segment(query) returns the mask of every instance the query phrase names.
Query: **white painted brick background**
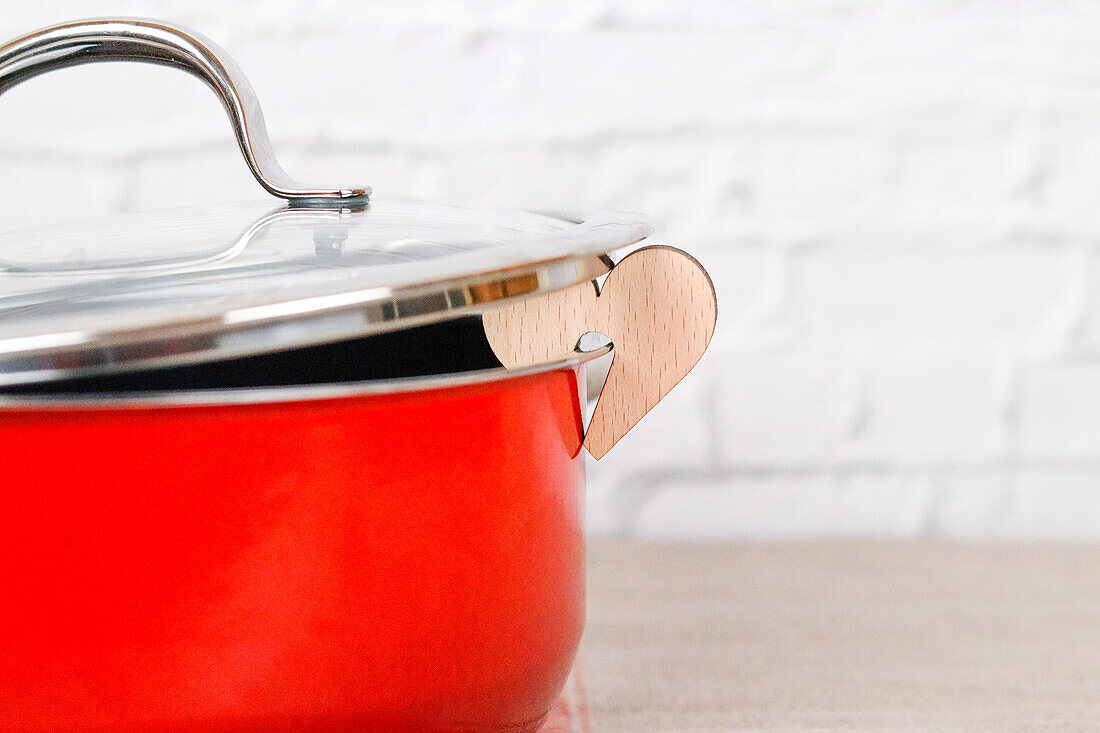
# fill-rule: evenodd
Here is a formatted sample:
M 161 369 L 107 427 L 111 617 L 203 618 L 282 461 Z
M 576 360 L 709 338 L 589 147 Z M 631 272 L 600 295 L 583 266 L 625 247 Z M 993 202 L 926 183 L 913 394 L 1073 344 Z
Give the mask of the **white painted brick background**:
M 229 48 L 263 99 L 276 148 L 287 169 L 302 179 L 368 182 L 381 192 L 529 207 L 586 206 L 646 211 L 659 219 L 659 240 L 690 249 L 709 267 L 720 293 L 720 322 L 710 353 L 691 376 L 601 463 L 590 466 L 589 520 L 593 530 L 666 538 L 780 537 L 859 534 L 1100 539 L 1100 5 L 1065 0 L 863 0 L 711 2 L 656 0 L 281 2 L 4 0 L 0 36 L 9 37 L 58 20 L 111 13 L 163 17 L 197 28 Z M 257 196 L 214 96 L 192 78 L 160 68 L 114 65 L 65 70 L 16 88 L 0 100 L 0 209 L 4 230 L 58 218 Z

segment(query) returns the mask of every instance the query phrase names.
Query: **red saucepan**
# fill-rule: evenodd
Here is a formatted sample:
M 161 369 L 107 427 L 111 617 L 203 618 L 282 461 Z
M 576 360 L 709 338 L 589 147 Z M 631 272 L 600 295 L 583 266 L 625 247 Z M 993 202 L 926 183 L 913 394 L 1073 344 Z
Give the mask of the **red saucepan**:
M 584 614 L 582 514 L 585 362 L 611 349 L 577 350 L 577 340 L 589 330 L 607 334 L 615 343 L 611 374 L 589 428 L 588 447 L 600 456 L 692 366 L 713 329 L 713 294 L 694 260 L 667 248 L 642 249 L 613 267 L 606 253 L 636 243 L 651 231 L 644 217 L 613 214 L 540 214 L 370 197 L 367 188 L 309 188 L 288 178 L 271 155 L 260 111 L 243 76 L 221 51 L 200 36 L 158 22 L 102 20 L 52 27 L 0 47 L 0 91 L 49 69 L 97 60 L 134 60 L 181 66 L 210 84 L 230 114 L 245 159 L 262 186 L 289 203 L 222 205 L 0 235 L 0 565 L 0 731 L 369 730 L 537 730 L 560 692 L 580 638 Z M 610 271 L 601 293 L 592 282 Z

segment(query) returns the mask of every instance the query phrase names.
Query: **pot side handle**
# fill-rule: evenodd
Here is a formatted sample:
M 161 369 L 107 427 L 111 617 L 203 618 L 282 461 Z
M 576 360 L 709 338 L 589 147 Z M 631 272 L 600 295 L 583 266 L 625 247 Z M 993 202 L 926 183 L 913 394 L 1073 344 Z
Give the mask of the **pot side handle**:
M 229 116 L 239 147 L 253 176 L 271 195 L 300 202 L 315 202 L 319 205 L 366 198 L 371 192 L 369 187 L 316 187 L 297 182 L 286 173 L 275 158 L 260 105 L 247 78 L 225 51 L 201 35 L 174 25 L 154 20 L 109 18 L 69 22 L 33 32 L 0 47 L 0 95 L 21 82 L 48 71 L 87 63 L 109 61 L 136 61 L 180 68 L 199 78 L 215 91 Z
M 687 253 L 668 246 L 648 246 L 628 254 L 612 269 L 601 289 L 592 281 L 487 309 L 483 314 L 486 335 L 495 353 L 506 368 L 522 368 L 561 359 L 576 351 L 580 336 L 594 331 L 606 335 L 614 345 L 612 364 L 583 441 L 593 458 L 601 458 L 697 364 L 711 340 L 717 319 L 717 300 L 711 279 L 701 264 Z

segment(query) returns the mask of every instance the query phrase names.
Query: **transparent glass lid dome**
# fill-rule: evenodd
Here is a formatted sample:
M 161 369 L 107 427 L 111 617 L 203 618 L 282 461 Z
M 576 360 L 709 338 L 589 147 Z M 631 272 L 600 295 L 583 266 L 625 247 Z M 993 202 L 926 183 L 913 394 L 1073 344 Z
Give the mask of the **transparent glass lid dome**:
M 247 168 L 265 191 L 289 203 L 236 204 L 128 216 L 0 234 L 0 386 L 223 359 L 328 343 L 455 317 L 497 301 L 558 289 L 603 275 L 608 268 L 602 254 L 647 237 L 651 226 L 643 216 L 598 213 L 558 215 L 371 197 L 370 186 L 317 186 L 295 180 L 277 163 L 260 106 L 246 77 L 224 50 L 202 35 L 160 20 L 103 18 L 64 23 L 32 32 L 0 46 L 0 92 L 52 70 L 81 64 L 114 61 L 153 63 L 185 71 L 205 82 L 223 104 Z
M 139 214 L 0 234 L 0 384 L 13 384 L 232 357 L 327 342 L 458 316 L 502 299 L 528 296 L 593 279 L 607 272 L 604 253 L 637 242 L 652 230 L 646 217 L 607 213 L 549 214 L 420 201 L 372 198 L 369 203 L 313 206 L 301 202 L 277 205 L 270 201 Z

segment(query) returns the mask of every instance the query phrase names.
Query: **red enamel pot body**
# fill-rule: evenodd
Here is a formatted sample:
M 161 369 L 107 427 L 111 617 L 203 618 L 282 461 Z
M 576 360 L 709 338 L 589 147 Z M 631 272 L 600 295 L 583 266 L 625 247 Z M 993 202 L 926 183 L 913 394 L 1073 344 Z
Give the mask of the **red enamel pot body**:
M 125 401 L 11 402 L 0 408 L 0 537 L 0 731 L 536 730 L 550 709 L 571 666 L 583 625 L 582 441 L 581 364 L 565 364 L 513 377 L 498 371 L 470 379 L 408 382 L 416 388 L 280 388 L 232 397 Z

